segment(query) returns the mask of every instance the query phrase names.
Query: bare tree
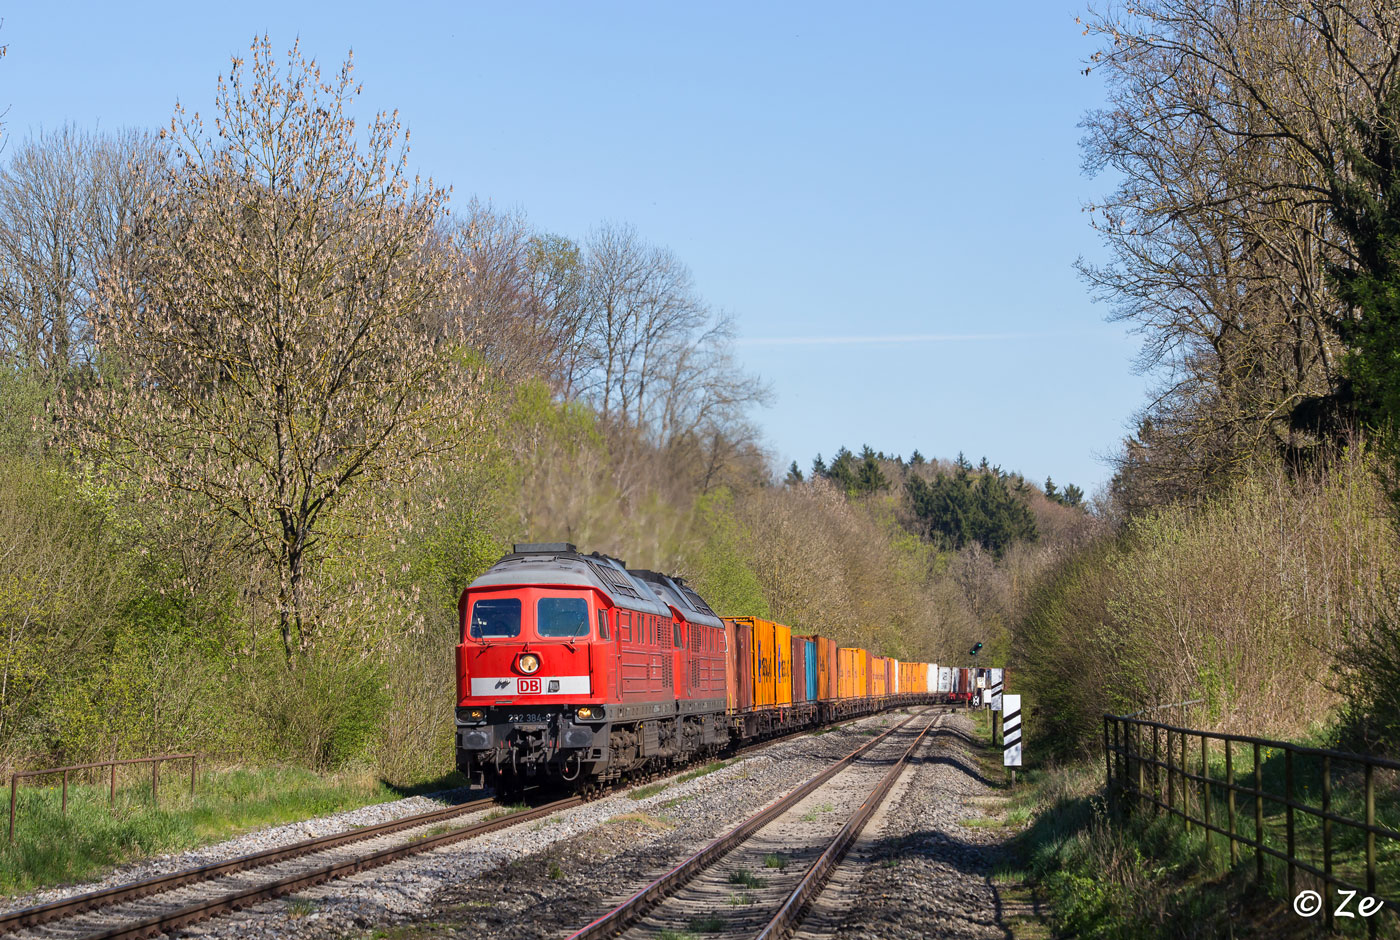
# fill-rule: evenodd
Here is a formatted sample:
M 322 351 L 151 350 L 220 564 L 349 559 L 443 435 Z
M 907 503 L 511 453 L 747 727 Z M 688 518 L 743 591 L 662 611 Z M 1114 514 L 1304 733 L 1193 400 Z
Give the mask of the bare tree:
M 219 80 L 212 138 L 199 117 L 178 108 L 167 132 L 174 153 L 158 199 L 142 224 L 145 252 L 135 268 L 110 272 L 99 297 L 96 337 L 107 369 L 99 386 L 76 399 L 70 415 L 83 445 L 149 495 L 162 500 L 183 492 L 235 527 L 276 574 L 280 632 L 289 663 L 313 645 L 319 621 L 307 594 L 319 561 L 363 533 L 395 521 L 384 500 L 431 468 L 434 457 L 454 447 L 470 418 L 474 380 L 453 339 L 439 328 L 456 281 L 435 234 L 443 221 L 446 193 L 407 174 L 407 141 L 396 114 L 379 113 L 361 133 L 347 109 L 358 92 L 349 59 L 330 82 L 294 45 L 282 66 L 265 36 L 252 44 L 250 63 L 235 57 L 229 78 Z
M 455 218 L 448 227 L 453 253 L 467 287 L 461 309 L 452 311 L 465 330 L 468 341 L 511 377 L 538 375 L 548 378 L 552 387 L 567 397 L 574 397 L 573 381 L 576 374 L 582 323 L 584 274 L 578 246 L 564 237 L 534 233 L 522 212 L 500 212 L 473 199 L 463 217 Z
M 1163 471 L 1153 488 L 1168 498 L 1232 474 L 1261 452 L 1299 459 L 1327 436 L 1318 414 L 1334 406 L 1339 384 L 1337 322 L 1346 315 L 1329 290 L 1327 267 L 1350 250 L 1329 220 L 1331 174 L 1345 171 L 1343 146 L 1352 115 L 1371 113 L 1400 61 L 1400 13 L 1382 0 L 1306 0 L 1302 4 L 1232 3 L 1221 0 L 1150 0 L 1089 15 L 1085 30 L 1104 41 L 1089 70 L 1107 74 L 1109 104 L 1086 118 L 1086 168 L 1115 170 L 1119 183 L 1108 199 L 1089 207 L 1113 257 L 1109 265 L 1080 267 L 1100 296 L 1114 304 L 1116 317 L 1136 324 L 1145 338 L 1141 365 L 1165 375 L 1159 397 L 1143 412 L 1143 432 L 1131 443 L 1122 468 L 1142 478 Z
M 690 272 L 671 251 L 644 243 L 630 225 L 604 225 L 595 230 L 587 240 L 588 302 L 590 307 L 586 345 L 593 376 L 589 390 L 603 418 L 645 427 L 654 419 L 661 377 L 676 364 L 677 352 L 693 345 L 709 314 L 695 291 Z
M 0 354 L 16 366 L 34 371 L 57 385 L 74 367 L 89 364 L 94 353 L 92 319 L 102 272 L 127 268 L 136 249 L 135 222 L 154 196 L 162 154 L 153 136 L 135 131 L 111 135 L 89 134 L 69 126 L 26 140 L 0 172 Z

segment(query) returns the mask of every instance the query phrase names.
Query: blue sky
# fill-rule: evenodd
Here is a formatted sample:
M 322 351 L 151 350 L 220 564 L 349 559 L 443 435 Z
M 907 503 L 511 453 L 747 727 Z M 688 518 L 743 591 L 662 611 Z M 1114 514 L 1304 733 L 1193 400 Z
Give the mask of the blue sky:
M 735 315 L 744 365 L 771 381 L 777 402 L 757 415 L 777 465 L 867 443 L 886 452 L 981 456 L 1040 481 L 1047 475 L 1091 489 L 1110 475 L 1101 458 L 1114 451 L 1147 385 L 1130 367 L 1137 343 L 1090 301 L 1071 265 L 1101 252 L 1080 206 L 1109 185 L 1081 175 L 1077 122 L 1103 95 L 1098 79 L 1080 74 L 1090 47 L 1075 23 L 1076 4 L 1031 0 L 998 5 L 990 16 L 983 4 L 763 4 L 455 3 L 25 4 L 2 11 L 0 95 L 11 137 L 70 121 L 84 127 L 162 126 L 177 99 L 193 110 L 209 110 L 216 76 L 264 30 L 283 49 L 296 37 L 329 67 L 353 47 L 366 110 L 396 106 L 412 131 L 414 164 L 456 192 L 525 210 L 537 227 L 579 238 L 600 221 L 628 222 L 687 261 L 707 302 Z

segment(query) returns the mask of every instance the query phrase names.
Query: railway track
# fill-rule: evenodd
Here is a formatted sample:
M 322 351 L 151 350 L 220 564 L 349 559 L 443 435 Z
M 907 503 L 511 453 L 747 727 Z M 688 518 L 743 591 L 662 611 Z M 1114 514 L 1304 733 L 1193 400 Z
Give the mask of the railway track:
M 414 855 L 539 819 L 579 805 L 593 797 L 577 795 L 462 826 L 452 826 L 453 821 L 498 806 L 494 799 L 475 800 L 363 828 L 338 833 L 30 907 L 0 915 L 0 937 L 59 938 L 66 940 L 130 940 L 153 937 L 217 916 Z M 731 752 L 734 757 L 814 731 L 810 728 L 765 739 Z M 630 786 L 642 781 L 632 778 L 621 785 Z
M 879 807 L 928 731 L 943 720 L 941 713 L 930 718 L 920 730 L 906 729 L 918 716 L 911 716 L 852 752 L 781 799 L 746 820 L 575 933 L 568 940 L 595 940 L 620 936 L 638 938 L 698 932 L 708 936 L 757 937 L 772 940 L 789 935 L 873 813 Z

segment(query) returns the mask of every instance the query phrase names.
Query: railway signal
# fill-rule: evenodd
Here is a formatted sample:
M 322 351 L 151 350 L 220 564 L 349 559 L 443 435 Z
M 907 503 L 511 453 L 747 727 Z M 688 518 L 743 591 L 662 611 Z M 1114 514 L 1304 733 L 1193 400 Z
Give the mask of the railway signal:
M 983 648 L 983 643 L 979 641 L 973 645 L 970 651 L 970 656 L 976 657 L 981 649 Z

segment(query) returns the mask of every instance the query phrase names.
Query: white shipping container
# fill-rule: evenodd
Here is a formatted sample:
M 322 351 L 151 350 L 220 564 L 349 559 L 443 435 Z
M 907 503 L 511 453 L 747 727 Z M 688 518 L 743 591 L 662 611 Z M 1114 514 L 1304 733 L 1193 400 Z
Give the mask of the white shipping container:
M 953 671 L 951 667 L 938 667 L 938 680 L 937 691 L 941 693 L 949 693 L 953 691 Z

